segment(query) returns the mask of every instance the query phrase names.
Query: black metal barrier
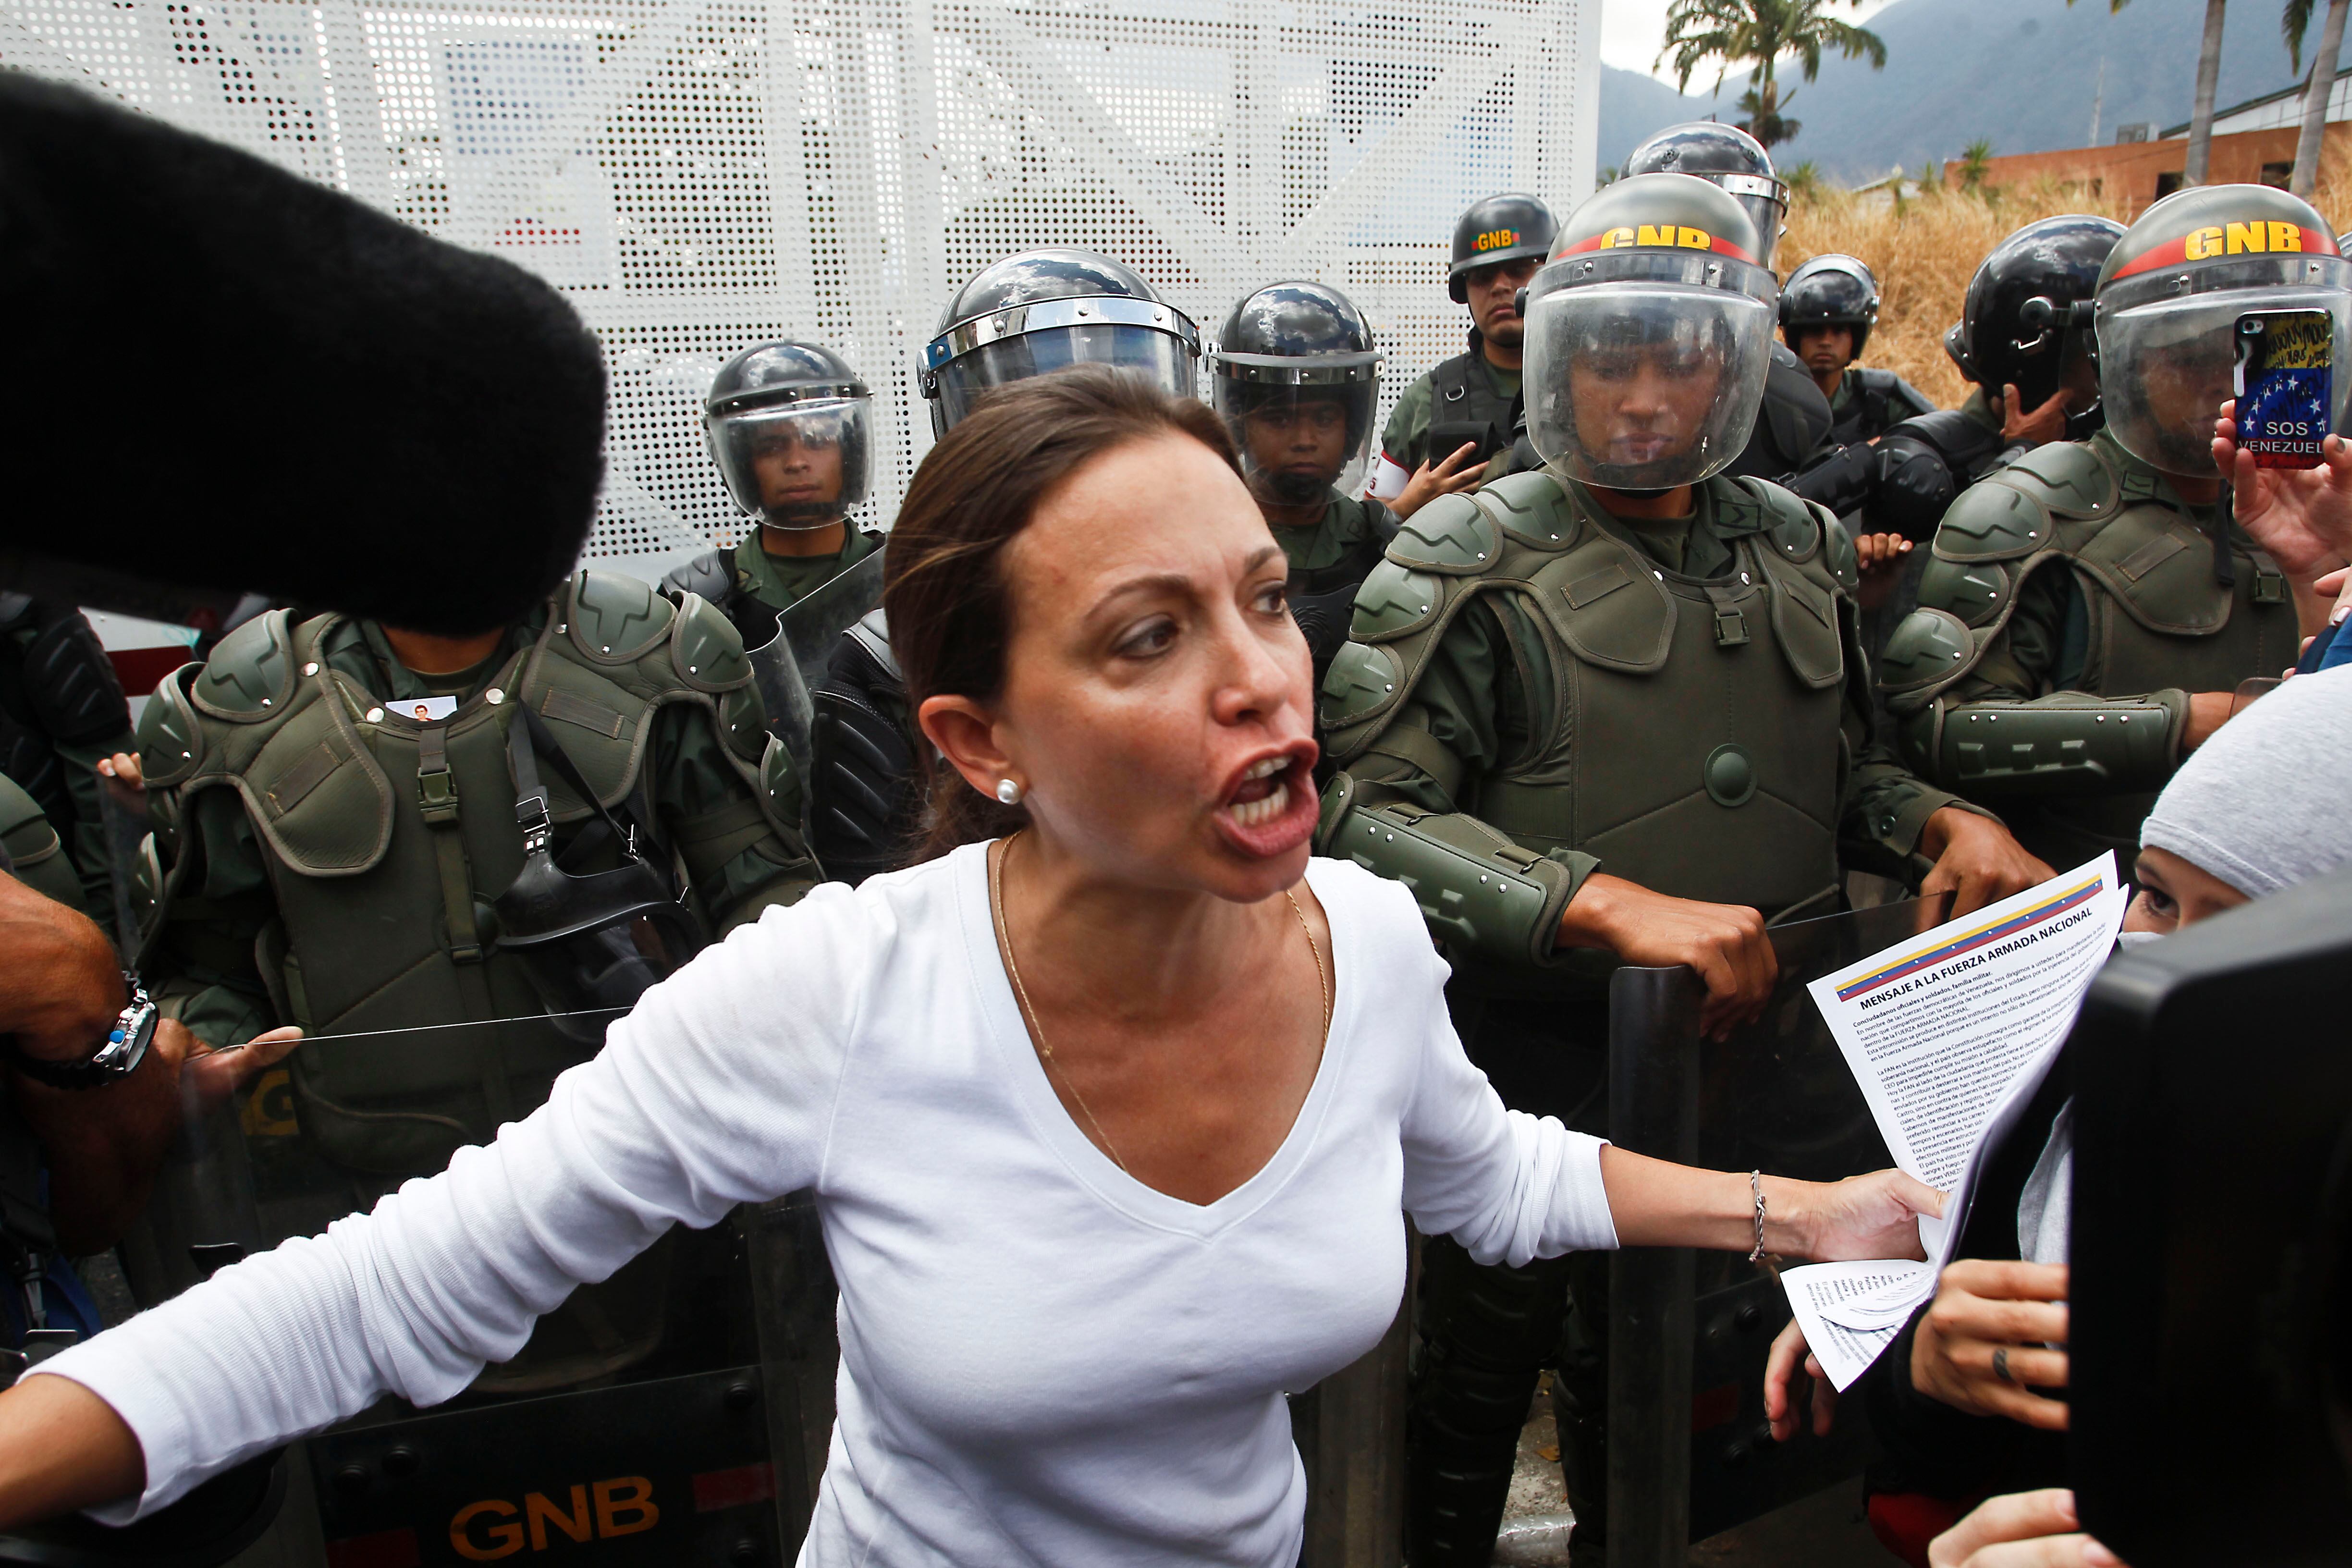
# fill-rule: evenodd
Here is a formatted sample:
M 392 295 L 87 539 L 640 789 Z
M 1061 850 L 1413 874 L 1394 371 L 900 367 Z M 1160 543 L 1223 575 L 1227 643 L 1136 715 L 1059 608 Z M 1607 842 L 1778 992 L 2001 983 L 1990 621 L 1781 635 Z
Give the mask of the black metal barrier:
M 1610 1260 L 1608 1391 L 1608 1560 L 1612 1568 L 1684 1568 L 1690 1544 L 1860 1473 L 1867 1438 L 1858 1405 L 1841 1406 L 1832 1434 L 1775 1445 L 1763 1415 L 1762 1375 L 1768 1346 L 1791 1314 L 1776 1279 L 1738 1255 L 1649 1247 L 1616 1253 Z M 1880 906 L 1772 929 L 1780 975 L 1764 1016 L 1721 1043 L 1700 1038 L 1701 984 L 1690 969 L 1618 969 L 1611 985 L 1610 1137 L 1627 1150 L 1706 1167 L 1828 1181 L 1884 1167 L 1892 1162 L 1863 1097 L 1805 984 L 1941 921 L 1942 900 Z
M 737 1212 L 705 1232 L 677 1229 L 604 1283 L 582 1288 L 541 1321 L 523 1352 L 446 1405 L 421 1410 L 394 1398 L 287 1451 L 264 1527 L 217 1530 L 207 1551 L 186 1534 L 139 1549 L 143 1529 L 0 1539 L 0 1562 L 241 1568 L 463 1568 L 593 1546 L 595 1561 L 620 1568 L 781 1568 L 793 1560 L 812 1513 L 831 1435 L 835 1366 L 835 1289 L 812 1198 L 802 1193 Z M 351 1138 L 324 1148 L 306 1131 L 304 1089 L 281 1068 L 263 1076 L 246 1103 L 191 1130 L 163 1175 L 142 1233 L 123 1248 L 125 1269 L 149 1305 L 229 1261 L 369 1206 L 404 1178 L 391 1169 L 354 1170 Z M 366 1080 L 385 1103 L 398 1104 L 402 1071 L 430 1078 L 458 1060 L 491 1073 L 544 1061 L 552 1049 L 544 1018 L 305 1042 L 322 1081 Z
M 1307 1506 L 1300 1568 L 1399 1568 L 1403 1535 L 1405 1423 L 1411 1310 L 1403 1306 L 1381 1342 L 1370 1352 L 1290 1401 L 1293 1433 L 1307 1479 Z M 1409 1283 L 1405 1301 L 1415 1296 Z

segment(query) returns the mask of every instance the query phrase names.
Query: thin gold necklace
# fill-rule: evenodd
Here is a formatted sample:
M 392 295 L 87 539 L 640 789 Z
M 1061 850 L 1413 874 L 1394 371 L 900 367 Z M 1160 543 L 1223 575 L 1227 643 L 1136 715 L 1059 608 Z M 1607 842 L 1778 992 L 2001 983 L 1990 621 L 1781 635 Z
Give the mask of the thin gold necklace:
M 1022 980 L 1008 928 L 1002 889 L 1003 863 L 1009 856 L 1012 842 L 1027 829 L 1022 828 L 1007 837 L 989 860 L 989 879 L 992 919 L 1003 955 L 1022 1013 L 1042 1064 L 1050 1075 L 1055 1071 L 1053 1053 Z M 1318 1041 L 1318 1052 L 1328 1038 L 1333 1009 L 1332 984 L 1318 944 L 1294 893 L 1284 891 L 1308 942 L 1318 973 L 1322 1002 L 1323 1039 Z M 1101 1145 L 1123 1173 L 1133 1173 L 1066 1069 L 1059 1076 Z

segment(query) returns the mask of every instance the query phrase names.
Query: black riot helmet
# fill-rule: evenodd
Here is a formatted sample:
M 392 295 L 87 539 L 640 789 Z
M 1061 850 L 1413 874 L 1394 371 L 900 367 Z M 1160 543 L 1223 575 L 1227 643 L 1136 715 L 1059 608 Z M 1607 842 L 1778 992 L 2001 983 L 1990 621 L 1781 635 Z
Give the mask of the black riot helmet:
M 1994 395 L 2014 384 L 2024 413 L 2040 408 L 2069 380 L 2083 387 L 2094 402 L 2071 411 L 2078 416 L 2095 405 L 2096 385 L 2090 378 L 2093 351 L 2088 325 L 2074 306 L 2091 300 L 2102 267 L 2125 230 L 2119 223 L 2101 216 L 2077 214 L 2055 216 L 2023 226 L 2000 242 L 1980 263 L 1966 292 L 1962 320 L 1947 332 L 1945 349 L 1963 375 Z
M 1543 201 L 1532 195 L 1507 193 L 1483 198 L 1462 215 L 1454 230 L 1448 277 L 1448 294 L 1456 304 L 1467 302 L 1466 274 L 1475 268 L 1528 257 L 1540 261 L 1548 256 L 1558 228 L 1554 213 Z
M 982 269 L 957 292 L 941 315 L 938 334 L 925 349 L 920 385 L 930 404 L 935 434 L 943 437 L 988 389 L 1083 363 L 1106 363 L 1142 375 L 1175 396 L 1195 396 L 1199 335 L 1193 321 L 1167 303 L 1138 272 L 1110 258 L 1074 247 L 1049 247 L 1015 254 Z
M 1779 286 L 1772 273 L 1751 259 L 1758 239 L 1742 204 L 1706 183 L 1657 174 L 1619 180 L 1584 201 L 1564 224 L 1552 257 L 1527 290 L 1524 397 L 1532 445 L 1553 468 L 1582 482 L 1622 490 L 1662 490 L 1702 480 L 1731 465 L 1750 440 L 1770 363 Z
M 1213 405 L 1228 426 L 1253 490 L 1276 504 L 1303 505 L 1336 489 L 1351 494 L 1360 487 L 1371 445 L 1381 365 L 1369 324 L 1359 309 L 1336 289 L 1314 281 L 1287 281 L 1261 288 L 1236 304 L 1207 359 Z
M 1686 122 L 1666 128 L 1638 145 L 1629 156 L 1622 172 L 1624 176 L 1654 173 L 1685 174 L 1706 179 L 1737 198 L 1747 212 L 1758 238 L 1757 264 L 1768 268 L 1789 205 L 1789 188 L 1779 179 L 1768 152 L 1754 137 L 1734 126 L 1712 121 Z
M 1799 265 L 1781 291 L 1779 319 L 1784 342 L 1795 350 L 1799 334 L 1810 328 L 1845 326 L 1853 332 L 1852 356 L 1860 359 L 1880 309 L 1880 292 L 1872 270 L 1857 258 L 1839 253 L 1824 253 Z
M 870 493 L 872 455 L 869 389 L 837 354 L 818 343 L 783 341 L 757 344 L 723 364 L 705 398 L 705 428 L 708 446 L 731 494 L 747 513 L 771 526 L 793 530 L 815 529 L 839 521 Z

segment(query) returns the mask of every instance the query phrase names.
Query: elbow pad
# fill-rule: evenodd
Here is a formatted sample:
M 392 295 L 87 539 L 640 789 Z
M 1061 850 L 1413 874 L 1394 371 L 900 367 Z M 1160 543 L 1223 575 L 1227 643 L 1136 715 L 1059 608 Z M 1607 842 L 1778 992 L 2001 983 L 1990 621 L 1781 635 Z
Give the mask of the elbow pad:
M 1960 794 L 2101 795 L 2160 789 L 2178 766 L 2176 737 L 2187 698 L 2169 691 L 2116 700 L 2067 692 L 2029 703 L 1938 700 L 1909 721 L 1906 740 L 1928 760 L 1935 781 Z
M 1349 859 L 1375 874 L 1402 883 L 1412 891 L 1431 932 L 1452 950 L 1510 966 L 1549 966 L 1561 911 L 1572 889 L 1568 868 L 1534 854 L 1466 816 L 1429 813 L 1396 802 L 1366 808 L 1352 804 L 1353 779 L 1342 773 L 1325 793 L 1326 852 Z
M 1915 543 L 1927 542 L 1959 489 L 1958 482 L 1945 457 L 1922 441 L 1896 432 L 1883 438 L 1875 451 L 1878 474 L 1873 495 L 1872 521 L 1899 533 Z
M 1875 450 L 1867 445 L 1856 444 L 1838 448 L 1834 453 L 1780 481 L 1783 487 L 1806 500 L 1820 504 L 1841 516 L 1852 513 L 1872 500 Z

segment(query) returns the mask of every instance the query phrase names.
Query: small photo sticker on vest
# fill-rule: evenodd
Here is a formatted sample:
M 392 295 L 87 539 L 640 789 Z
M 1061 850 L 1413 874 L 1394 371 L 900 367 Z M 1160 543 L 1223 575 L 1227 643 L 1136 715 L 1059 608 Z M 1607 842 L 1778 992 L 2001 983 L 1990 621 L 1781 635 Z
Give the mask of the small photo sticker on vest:
M 439 722 L 453 715 L 458 704 L 454 694 L 420 699 L 398 700 L 387 704 L 388 710 L 419 723 Z

